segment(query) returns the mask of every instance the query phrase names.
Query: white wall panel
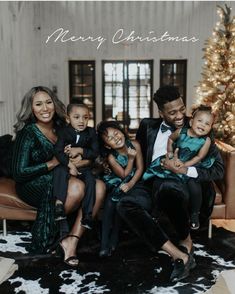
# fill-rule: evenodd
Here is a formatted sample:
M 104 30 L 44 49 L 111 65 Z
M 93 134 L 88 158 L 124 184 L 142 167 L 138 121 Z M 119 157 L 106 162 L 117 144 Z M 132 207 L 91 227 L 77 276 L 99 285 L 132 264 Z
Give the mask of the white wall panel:
M 154 59 L 154 91 L 159 85 L 159 69 L 160 59 L 176 59 L 180 58 L 188 60 L 187 90 L 187 107 L 191 107 L 197 83 L 201 78 L 203 48 L 205 39 L 210 36 L 217 20 L 216 6 L 219 2 L 222 6 L 226 2 L 180 1 L 172 2 L 168 1 L 154 2 L 121 1 L 111 2 L 45 2 L 0 2 L 0 87 L 0 134 L 12 133 L 12 126 L 15 120 L 15 112 L 19 109 L 21 100 L 26 91 L 32 87 L 39 84 L 51 87 L 58 86 L 58 95 L 66 104 L 69 100 L 68 60 L 96 60 L 96 88 L 97 106 L 96 111 L 97 123 L 102 117 L 102 73 L 101 60 L 106 59 Z M 126 37 L 133 29 L 137 35 L 148 36 L 149 31 L 154 31 L 157 37 L 166 31 L 172 36 L 181 36 L 196 37 L 200 40 L 195 43 L 172 42 L 142 43 L 114 44 L 111 42 L 113 34 L 120 28 L 124 29 Z M 60 27 L 70 30 L 70 36 L 103 36 L 108 39 L 97 51 L 97 44 L 90 42 L 45 43 L 47 36 Z M 226 3 L 233 7 L 233 14 L 235 10 L 235 3 L 231 1 Z M 154 114 L 157 115 L 157 109 L 154 107 Z

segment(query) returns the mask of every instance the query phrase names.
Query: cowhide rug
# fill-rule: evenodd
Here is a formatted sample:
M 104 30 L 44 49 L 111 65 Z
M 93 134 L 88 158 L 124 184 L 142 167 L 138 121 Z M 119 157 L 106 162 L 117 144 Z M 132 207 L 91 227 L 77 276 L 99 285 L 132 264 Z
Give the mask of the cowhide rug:
M 148 293 L 167 294 L 180 293 L 185 294 L 198 293 L 202 293 L 209 289 L 215 282 L 217 277 L 222 270 L 235 269 L 235 234 L 222 229 L 213 228 L 213 239 L 208 241 L 206 229 L 193 235 L 195 249 L 195 258 L 198 266 L 193 270 L 188 278 L 180 282 L 174 284 L 169 282 L 169 278 L 172 268 L 172 264 L 168 255 L 161 251 L 157 255 L 153 255 L 137 238 L 131 241 L 122 240 L 118 249 L 114 256 L 106 260 L 100 260 L 98 256 L 99 247 L 98 242 L 95 246 L 89 244 L 78 250 L 80 261 L 79 269 L 68 269 L 61 259 L 62 258 L 47 256 L 29 256 L 25 250 L 25 246 L 30 240 L 30 232 L 10 232 L 7 237 L 0 237 L 0 255 L 6 257 L 15 258 L 16 262 L 19 266 L 19 270 L 7 281 L 0 285 L 0 293 L 28 293 L 32 294 L 63 293 L 111 293 L 124 294 Z

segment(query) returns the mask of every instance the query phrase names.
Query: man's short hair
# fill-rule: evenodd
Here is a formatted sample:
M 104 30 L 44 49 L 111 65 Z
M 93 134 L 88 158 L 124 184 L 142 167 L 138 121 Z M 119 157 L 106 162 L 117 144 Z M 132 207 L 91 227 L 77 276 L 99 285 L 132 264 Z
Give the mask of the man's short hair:
M 155 93 L 153 99 L 154 101 L 157 105 L 159 110 L 163 110 L 165 104 L 169 102 L 173 101 L 181 97 L 181 96 L 177 87 L 175 86 L 166 85 L 159 88 Z

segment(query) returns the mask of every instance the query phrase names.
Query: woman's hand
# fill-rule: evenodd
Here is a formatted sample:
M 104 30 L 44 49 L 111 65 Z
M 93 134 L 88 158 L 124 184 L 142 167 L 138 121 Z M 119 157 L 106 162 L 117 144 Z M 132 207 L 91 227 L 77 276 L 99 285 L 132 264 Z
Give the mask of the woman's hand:
M 74 163 L 70 160 L 68 165 L 69 169 L 69 171 L 70 175 L 75 176 L 82 174 L 78 171 L 78 170 Z
M 64 153 L 66 153 L 70 158 L 74 158 L 78 156 L 79 155 L 83 155 L 83 148 L 77 147 L 71 147 L 71 144 L 67 145 L 64 148 Z
M 81 155 L 78 155 L 78 156 L 74 158 L 70 158 L 70 160 L 77 168 L 80 167 L 80 162 L 81 164 L 82 159 Z
M 48 169 L 48 170 L 52 170 L 53 169 L 58 165 L 59 165 L 59 162 L 55 156 L 50 160 L 51 161 L 46 162 Z
M 74 158 L 78 156 L 79 155 L 81 155 L 80 150 L 82 148 L 71 147 L 69 153 L 68 154 L 70 158 Z
M 64 147 L 64 154 L 65 152 L 68 156 L 70 152 L 70 151 L 72 147 L 71 148 L 71 144 L 67 145 Z

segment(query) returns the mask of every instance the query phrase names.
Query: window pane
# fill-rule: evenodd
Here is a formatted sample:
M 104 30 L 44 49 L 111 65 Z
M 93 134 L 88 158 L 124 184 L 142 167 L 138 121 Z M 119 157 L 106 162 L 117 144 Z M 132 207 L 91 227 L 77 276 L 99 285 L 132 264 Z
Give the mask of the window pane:
M 105 101 L 104 119 L 107 119 L 112 113 L 112 118 L 118 120 L 130 130 L 137 130 L 141 118 L 150 116 L 151 110 L 151 91 L 152 87 L 151 72 L 151 61 L 122 61 L 112 62 L 108 61 L 103 63 L 104 69 L 104 103 Z M 109 108 L 112 107 L 112 110 Z
M 88 105 L 91 116 L 89 122 L 89 126 L 94 126 L 95 122 L 95 61 L 69 61 L 69 73 L 70 95 L 70 102 L 84 103 Z
M 187 65 L 187 60 L 161 60 L 160 63 L 160 86 L 167 85 L 173 85 L 178 87 L 181 94 L 186 105 L 186 85 Z

